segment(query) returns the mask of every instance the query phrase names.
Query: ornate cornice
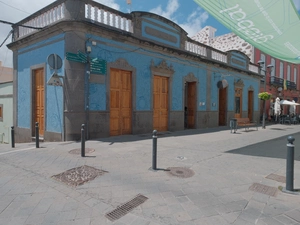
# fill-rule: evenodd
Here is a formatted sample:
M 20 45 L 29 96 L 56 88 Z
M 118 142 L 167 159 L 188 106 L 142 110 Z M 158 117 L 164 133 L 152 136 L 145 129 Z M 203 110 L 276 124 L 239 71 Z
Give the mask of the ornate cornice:
M 254 89 L 252 85 L 250 85 L 248 89 L 248 91 L 254 91 Z
M 197 76 L 196 78 L 195 76 L 193 73 L 189 73 L 188 75 L 184 77 L 184 82 L 198 82 Z
M 158 75 L 170 77 L 174 74 L 175 71 L 174 70 L 172 65 L 171 63 L 169 67 L 165 60 L 162 60 L 160 64 L 156 66 L 155 67 L 154 62 L 155 61 L 151 60 L 151 67 L 150 67 L 152 72 L 154 75 Z
M 134 70 L 134 67 L 133 67 L 128 63 L 126 59 L 122 58 L 117 59 L 116 61 L 109 64 L 110 67 L 113 68 L 125 70 L 131 71 Z
M 244 87 L 244 83 L 243 80 L 239 79 L 237 81 L 236 79 L 234 83 L 235 87 L 238 87 L 243 88 Z

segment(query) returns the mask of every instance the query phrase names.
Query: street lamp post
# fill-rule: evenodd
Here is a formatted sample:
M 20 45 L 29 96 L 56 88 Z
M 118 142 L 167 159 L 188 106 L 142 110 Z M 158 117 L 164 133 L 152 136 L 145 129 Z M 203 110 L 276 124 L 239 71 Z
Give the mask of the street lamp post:
M 264 92 L 266 92 L 266 81 L 267 71 L 270 75 L 271 71 L 272 73 L 273 65 L 271 65 L 271 64 L 267 66 L 267 70 L 263 69 L 265 62 L 263 60 L 259 60 L 258 63 L 260 70 L 264 72 Z M 266 100 L 263 100 L 263 113 L 262 128 L 264 129 L 266 128 L 265 124 L 266 112 L 265 114 L 266 108 Z

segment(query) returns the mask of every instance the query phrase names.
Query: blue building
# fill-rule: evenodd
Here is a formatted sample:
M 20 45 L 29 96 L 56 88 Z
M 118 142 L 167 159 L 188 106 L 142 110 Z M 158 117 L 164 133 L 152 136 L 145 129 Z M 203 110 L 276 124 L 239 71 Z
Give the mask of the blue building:
M 151 133 L 155 128 L 160 132 L 188 129 L 227 126 L 231 117 L 248 117 L 252 120 L 259 120 L 259 101 L 258 97 L 260 77 L 257 66 L 251 63 L 246 55 L 238 51 L 222 52 L 191 39 L 183 29 L 173 22 L 158 15 L 146 12 L 123 13 L 92 1 L 74 0 L 58 0 L 14 25 L 13 42 L 7 46 L 13 50 L 15 71 L 14 78 L 14 124 L 16 132 L 16 140 L 20 142 L 31 141 L 38 122 L 40 135 L 46 141 L 80 140 L 81 127 L 84 123 L 88 140 L 115 135 Z

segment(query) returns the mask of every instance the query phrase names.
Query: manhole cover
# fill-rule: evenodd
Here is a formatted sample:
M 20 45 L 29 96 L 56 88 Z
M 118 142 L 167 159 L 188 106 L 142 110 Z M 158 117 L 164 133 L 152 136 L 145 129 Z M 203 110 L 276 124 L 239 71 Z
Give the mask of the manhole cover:
M 70 154 L 81 154 L 81 148 L 77 148 L 79 149 L 74 149 L 69 151 Z M 91 148 L 85 148 L 85 154 L 88 154 L 94 152 L 95 150 Z
M 269 175 L 265 178 L 273 180 L 283 183 L 287 182 L 286 181 L 286 177 L 284 176 L 279 175 L 275 174 L 273 174 L 273 173 Z
M 188 168 L 178 167 L 170 167 L 166 169 L 166 172 L 171 175 L 174 176 L 182 178 L 188 178 L 193 176 L 194 175 L 194 171 Z
M 114 221 L 122 217 L 143 203 L 148 199 L 147 197 L 140 194 L 138 194 L 138 195 L 129 201 L 119 206 L 115 209 L 111 211 L 105 215 L 110 221 Z
M 81 185 L 89 181 L 93 180 L 97 177 L 102 175 L 105 173 L 107 173 L 107 171 L 100 170 L 89 166 L 83 165 L 85 166 L 78 167 L 71 169 L 59 174 L 51 176 L 53 177 L 53 178 L 70 186 L 75 186 Z
M 249 188 L 249 190 L 260 193 L 265 194 L 271 196 L 276 196 L 277 192 L 278 189 L 274 187 L 272 187 L 265 185 L 257 183 L 252 184 Z

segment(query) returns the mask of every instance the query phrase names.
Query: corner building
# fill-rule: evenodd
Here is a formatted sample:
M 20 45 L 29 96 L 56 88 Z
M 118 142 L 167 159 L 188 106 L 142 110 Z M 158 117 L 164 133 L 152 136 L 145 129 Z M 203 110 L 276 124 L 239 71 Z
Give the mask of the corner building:
M 79 140 L 81 136 L 81 127 L 84 123 L 87 139 L 120 135 L 152 133 L 155 128 L 159 132 L 223 126 L 228 126 L 231 117 L 248 117 L 252 120 L 259 120 L 259 101 L 257 97 L 261 77 L 258 73 L 258 66 L 253 64 L 245 54 L 238 51 L 223 52 L 189 38 L 184 30 L 173 22 L 155 14 L 144 12 L 123 13 L 90 0 L 58 0 L 14 25 L 14 35 L 12 43 L 7 46 L 14 51 L 14 122 L 16 133 L 16 141 L 21 142 L 31 141 L 34 136 L 36 122 L 39 126 L 39 135 L 46 141 L 60 141 Z M 56 79 L 60 79 L 62 85 L 53 85 Z M 28 26 L 42 28 L 38 29 L 28 28 Z

